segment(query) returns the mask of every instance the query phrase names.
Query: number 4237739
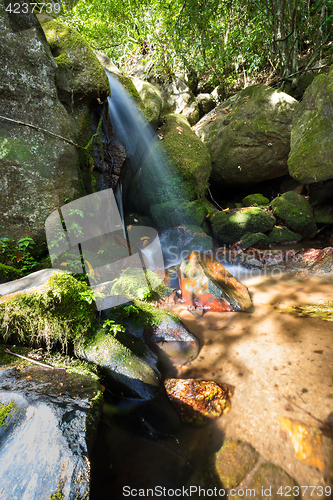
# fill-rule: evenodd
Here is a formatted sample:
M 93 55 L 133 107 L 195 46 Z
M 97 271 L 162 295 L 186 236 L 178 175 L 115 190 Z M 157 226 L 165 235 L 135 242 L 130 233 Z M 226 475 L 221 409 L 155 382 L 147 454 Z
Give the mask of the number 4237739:
M 53 13 L 58 14 L 61 9 L 61 4 L 59 3 L 9 3 L 5 10 L 6 11 L 13 14 L 21 14 L 34 13 L 32 12 L 51 14 Z
M 291 497 L 298 496 L 301 492 L 303 496 L 308 489 L 309 496 L 331 496 L 331 486 L 296 486 L 292 487 L 288 486 L 282 487 L 282 486 L 278 489 L 277 494 L 286 497 L 290 496 Z

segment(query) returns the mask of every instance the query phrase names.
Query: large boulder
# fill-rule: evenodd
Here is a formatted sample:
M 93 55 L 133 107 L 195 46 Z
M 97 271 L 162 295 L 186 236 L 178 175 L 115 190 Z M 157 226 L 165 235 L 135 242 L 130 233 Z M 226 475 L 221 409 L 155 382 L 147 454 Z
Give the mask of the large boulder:
M 85 374 L 71 373 L 65 369 L 53 369 L 29 364 L 29 362 L 5 353 L 4 347 L 0 344 L 0 421 L 1 499 L 20 499 L 27 498 L 31 500 L 54 499 L 73 500 L 77 498 L 88 498 L 90 487 L 90 465 L 88 456 L 91 451 L 103 401 L 103 396 L 96 375 L 85 366 Z M 37 354 L 14 346 L 10 349 L 19 355 L 32 356 Z M 81 370 L 77 367 L 74 371 L 79 372 L 84 368 L 81 362 Z M 64 363 L 70 361 L 69 357 L 64 358 Z
M 0 226 L 0 235 L 16 239 L 30 235 L 38 244 L 45 240 L 44 224 L 47 217 L 57 206 L 64 204 L 64 198 L 75 198 L 81 196 L 82 192 L 79 168 L 79 160 L 75 146 L 69 142 L 75 140 L 75 127 L 64 106 L 60 103 L 55 82 L 58 68 L 35 14 L 13 14 L 5 11 L 6 1 L 0 0 L 0 35 L 1 52 L 0 57 L 0 172 L 1 184 L 0 211 L 2 215 Z
M 151 125 L 155 130 L 157 127 L 163 103 L 161 95 L 159 91 L 155 86 L 148 82 L 138 78 L 134 78 L 133 82 L 143 102 L 145 109 L 145 115 Z
M 226 185 L 253 184 L 284 175 L 288 173 L 287 161 L 290 145 L 291 116 L 297 102 L 294 98 L 282 92 L 264 85 L 256 85 L 247 88 L 223 102 L 206 115 L 193 128 L 197 135 L 208 147 L 211 154 L 212 164 L 212 180 L 218 183 Z
M 288 160 L 289 174 L 301 183 L 312 183 L 320 181 L 324 181 L 333 177 L 333 156 L 332 143 L 333 125 L 332 121 L 333 109 L 333 65 L 328 75 L 318 75 L 307 89 L 304 94 L 302 101 L 298 104 L 293 117 L 291 137 L 291 148 Z

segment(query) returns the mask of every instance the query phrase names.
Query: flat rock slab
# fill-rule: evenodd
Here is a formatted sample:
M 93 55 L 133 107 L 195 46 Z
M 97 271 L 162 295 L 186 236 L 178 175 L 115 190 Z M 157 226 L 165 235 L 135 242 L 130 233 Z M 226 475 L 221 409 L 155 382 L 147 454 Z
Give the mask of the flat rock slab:
M 53 370 L 45 368 L 28 366 L 20 370 L 13 368 L 5 368 L 0 371 L 0 401 L 2 405 L 10 405 L 10 409 L 0 428 L 0 461 L 1 465 L 0 478 L 0 499 L 5 500 L 48 500 L 57 493 L 62 500 L 74 500 L 78 498 L 89 498 L 90 467 L 88 457 L 88 444 L 99 419 L 100 403 L 91 401 L 98 393 L 99 384 L 89 377 L 68 373 L 64 370 Z
M 23 292 L 29 289 L 34 289 L 44 285 L 49 279 L 56 270 L 52 269 L 45 269 L 29 274 L 29 275 L 16 280 L 1 284 L 0 287 L 0 296 L 10 295 L 19 292 Z

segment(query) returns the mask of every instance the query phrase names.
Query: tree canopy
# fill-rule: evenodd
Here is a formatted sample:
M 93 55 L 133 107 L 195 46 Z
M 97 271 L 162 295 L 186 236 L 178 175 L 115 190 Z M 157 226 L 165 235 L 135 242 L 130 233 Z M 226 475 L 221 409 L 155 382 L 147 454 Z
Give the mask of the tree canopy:
M 260 72 L 263 67 L 270 68 L 282 82 L 296 76 L 312 67 L 314 63 L 325 56 L 330 58 L 332 51 L 333 0 L 89 0 L 78 0 L 75 5 L 64 6 L 62 20 L 77 29 L 94 48 L 104 52 L 120 67 L 124 62 L 139 53 L 153 60 L 155 72 L 171 74 L 180 66 L 189 71 L 194 68 L 200 75 L 211 70 L 217 82 L 231 83 L 236 73 L 243 75 L 245 86 L 250 76 Z

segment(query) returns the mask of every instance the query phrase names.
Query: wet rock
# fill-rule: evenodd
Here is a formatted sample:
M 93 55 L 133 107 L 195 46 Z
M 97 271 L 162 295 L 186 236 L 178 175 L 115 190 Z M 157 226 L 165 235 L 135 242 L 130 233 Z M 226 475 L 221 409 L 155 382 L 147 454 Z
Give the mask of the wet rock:
M 144 332 L 144 337 L 148 345 L 158 356 L 159 360 L 163 366 L 169 368 L 173 366 L 180 366 L 196 358 L 199 352 L 200 347 L 198 339 L 186 329 L 181 322 L 177 323 L 171 318 L 163 321 L 157 326 L 152 326 Z
M 291 148 L 288 160 L 289 174 L 301 183 L 310 183 L 327 180 L 333 177 L 333 155 L 331 145 L 332 129 L 332 95 L 333 67 L 331 67 L 328 75 L 318 75 L 305 92 L 302 100 L 297 107 L 293 118 L 291 136 Z
M 113 334 L 105 334 L 104 329 L 99 329 L 90 343 L 77 349 L 76 354 L 81 359 L 94 363 L 100 367 L 113 388 L 128 397 L 133 397 L 145 400 L 152 399 L 158 396 L 160 385 L 160 378 L 158 372 L 139 357 L 132 352 L 130 348 L 121 343 Z
M 310 205 L 314 208 L 323 205 L 328 204 L 332 201 L 333 197 L 333 180 L 330 180 L 326 182 L 314 183 L 309 185 L 309 189 L 310 193 L 309 199 Z
M 316 223 L 323 224 L 333 224 L 333 205 L 324 205 L 314 209 L 314 218 Z
M 271 204 L 274 215 L 286 224 L 290 230 L 300 234 L 305 237 L 309 237 L 314 236 L 317 232 L 317 227 L 313 215 L 311 207 L 305 196 L 298 194 L 293 191 L 289 191 L 274 199 Z
M 184 226 L 177 226 L 179 227 L 169 228 L 161 232 L 159 237 L 163 252 L 164 261 L 166 266 L 174 266 L 178 264 L 188 255 L 193 251 L 203 252 L 212 250 L 213 246 L 212 239 L 205 233 L 201 227 L 197 226 L 192 226 L 188 227 Z
M 219 311 L 245 311 L 249 312 L 253 311 L 253 305 L 247 288 L 236 280 L 212 255 L 196 252 L 192 252 L 182 263 L 179 270 L 180 287 L 182 291 L 182 298 L 189 304 L 196 307 L 202 307 L 205 309 Z
M 64 370 L 54 370 L 31 366 L 19 369 L 11 368 L 1 369 L 0 380 L 0 415 L 5 407 L 12 406 L 0 425 L 1 451 L 0 449 L 1 471 L 0 498 L 39 500 L 52 498 L 57 494 L 57 498 L 72 500 L 89 496 L 90 467 L 88 453 L 91 448 L 93 435 L 97 427 L 103 399 L 98 382 L 90 377 L 69 373 Z
M 216 105 L 216 102 L 214 98 L 211 94 L 201 93 L 203 94 L 198 94 L 197 99 L 197 100 L 201 114 L 201 116 L 206 114 L 210 112 Z
M 271 499 L 272 500 L 280 500 L 282 496 L 288 494 L 291 500 L 299 498 L 297 491 L 300 491 L 297 484 L 294 479 L 285 472 L 282 468 L 269 463 L 263 463 L 255 474 L 248 488 L 255 489 L 255 498 L 261 500 Z M 238 500 L 240 497 L 234 497 Z
M 155 86 L 148 82 L 134 77 L 133 82 L 144 104 L 145 108 L 145 115 L 152 127 L 156 130 L 158 123 L 163 103 L 161 95 L 159 91 Z
M 211 457 L 210 457 L 205 466 L 205 475 L 207 479 L 212 484 L 218 483 L 222 484 L 224 488 L 234 488 L 239 485 L 256 464 L 259 458 L 259 454 L 250 444 L 240 441 L 226 440 L 220 450 Z
M 295 99 L 282 92 L 264 85 L 254 85 L 243 90 L 219 105 L 201 119 L 193 128 L 196 133 L 207 146 L 211 154 L 212 164 L 212 180 L 223 185 L 253 184 L 268 179 L 272 179 L 288 173 L 287 160 L 290 147 L 291 115 L 297 103 Z
M 207 214 L 212 211 L 210 204 L 200 200 L 196 200 L 191 202 L 187 202 L 183 200 L 170 201 L 170 202 L 155 204 L 150 209 L 153 219 L 159 230 L 164 230 L 171 227 L 175 227 L 179 225 L 183 225 L 190 226 L 190 225 L 201 226 Z
M 213 233 L 218 239 L 224 243 L 235 243 L 241 239 L 246 235 L 252 233 L 264 233 L 270 231 L 273 227 L 276 221 L 275 217 L 267 210 L 257 207 L 247 207 L 247 208 L 227 210 L 213 213 L 209 218 L 209 222 L 211 223 Z
M 238 242 L 237 243 L 238 246 L 242 248 L 247 248 L 256 245 L 264 246 L 268 246 L 270 242 L 270 241 L 269 237 L 262 233 L 253 233 L 255 234 L 246 235 L 243 239 Z
M 225 412 L 229 411 L 230 407 L 229 399 L 232 395 L 231 391 L 227 386 L 210 381 L 195 379 L 166 379 L 164 383 L 168 397 L 179 413 L 181 419 L 184 423 L 188 423 L 197 426 L 202 426 L 220 417 Z

